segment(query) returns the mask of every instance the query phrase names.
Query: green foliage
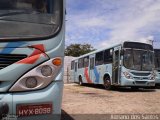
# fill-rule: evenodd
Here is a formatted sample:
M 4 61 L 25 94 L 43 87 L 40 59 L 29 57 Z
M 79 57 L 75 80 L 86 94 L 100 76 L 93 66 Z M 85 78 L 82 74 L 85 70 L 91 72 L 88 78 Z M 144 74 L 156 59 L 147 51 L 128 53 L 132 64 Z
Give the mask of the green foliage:
M 68 46 L 67 46 L 65 50 L 65 54 L 66 56 L 70 56 L 77 57 L 85 54 L 91 52 L 95 50 L 90 44 L 72 44 Z

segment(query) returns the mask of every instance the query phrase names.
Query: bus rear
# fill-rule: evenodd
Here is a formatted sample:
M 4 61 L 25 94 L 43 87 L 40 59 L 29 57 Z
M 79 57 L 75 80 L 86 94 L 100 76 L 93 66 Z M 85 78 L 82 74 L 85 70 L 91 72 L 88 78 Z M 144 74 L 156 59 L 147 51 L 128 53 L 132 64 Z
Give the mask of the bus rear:
M 136 42 L 124 42 L 123 47 L 122 63 L 123 63 L 121 70 L 121 81 L 120 81 L 122 86 L 130 86 L 134 88 L 135 87 L 150 87 L 155 86 L 155 81 L 154 64 L 154 59 L 153 46 L 149 44 L 140 43 Z
M 48 119 L 52 119 L 56 116 L 58 120 L 61 111 L 61 107 L 63 84 L 63 74 L 64 42 L 64 4 L 63 0 L 0 0 L 0 119 L 26 119 L 42 119 L 40 120 Z
M 157 85 L 160 85 L 160 49 L 154 49 L 155 61 L 155 65 L 156 77 L 156 81 L 155 81 Z

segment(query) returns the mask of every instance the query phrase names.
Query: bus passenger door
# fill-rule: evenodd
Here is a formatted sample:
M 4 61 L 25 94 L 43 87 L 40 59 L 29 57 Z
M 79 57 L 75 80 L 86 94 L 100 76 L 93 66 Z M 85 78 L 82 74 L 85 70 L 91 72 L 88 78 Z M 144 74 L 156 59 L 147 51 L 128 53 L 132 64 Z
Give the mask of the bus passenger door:
M 75 68 L 74 77 L 74 81 L 76 82 L 80 82 L 78 81 L 77 70 L 77 62 L 75 62 L 75 66 L 74 70 Z
M 112 82 L 113 86 L 114 84 L 118 84 L 119 82 L 119 73 L 120 75 L 119 71 L 120 59 L 120 49 L 118 48 L 116 49 L 114 49 L 113 53 L 113 57 L 112 70 Z
M 94 62 L 95 58 L 93 56 L 91 59 L 90 57 L 90 61 L 89 64 L 90 62 L 89 67 L 89 69 L 90 73 L 89 71 L 90 78 L 94 84 Z

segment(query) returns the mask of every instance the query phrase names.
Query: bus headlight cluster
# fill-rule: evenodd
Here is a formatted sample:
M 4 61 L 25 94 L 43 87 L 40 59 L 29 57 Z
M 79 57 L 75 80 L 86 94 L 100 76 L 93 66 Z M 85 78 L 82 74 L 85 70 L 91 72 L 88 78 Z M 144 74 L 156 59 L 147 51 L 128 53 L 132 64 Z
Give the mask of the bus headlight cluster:
M 124 76 L 128 79 L 132 79 L 132 76 L 127 72 L 123 72 Z
M 153 76 L 152 76 L 148 79 L 153 80 L 156 78 Z
M 54 58 L 36 67 L 27 73 L 23 76 L 11 87 L 9 91 L 12 92 L 23 91 L 27 91 L 40 89 L 44 88 L 50 84 L 52 82 L 53 82 L 56 76 L 59 72 L 62 67 L 62 58 L 58 57 L 59 58 Z
M 157 73 L 155 69 L 151 74 L 152 75 L 148 78 L 151 80 L 155 80 L 157 76 L 157 74 L 155 73 Z
M 155 80 L 156 76 L 155 72 L 154 74 L 153 72 L 149 78 L 151 80 Z

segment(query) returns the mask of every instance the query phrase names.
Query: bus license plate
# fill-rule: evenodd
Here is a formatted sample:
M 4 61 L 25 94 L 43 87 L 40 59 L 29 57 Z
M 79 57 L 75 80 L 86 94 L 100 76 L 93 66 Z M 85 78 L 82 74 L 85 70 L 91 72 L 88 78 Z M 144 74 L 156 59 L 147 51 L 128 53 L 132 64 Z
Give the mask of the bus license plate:
M 16 109 L 17 115 L 18 117 L 25 116 L 40 115 L 48 114 L 52 114 L 53 108 L 52 109 L 52 104 L 50 103 L 48 104 L 35 104 L 23 105 L 25 104 L 21 105 L 17 105 L 17 109 L 16 107 L 17 111 Z

